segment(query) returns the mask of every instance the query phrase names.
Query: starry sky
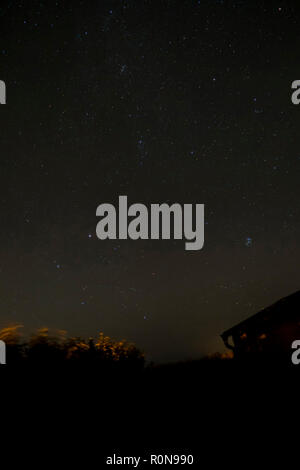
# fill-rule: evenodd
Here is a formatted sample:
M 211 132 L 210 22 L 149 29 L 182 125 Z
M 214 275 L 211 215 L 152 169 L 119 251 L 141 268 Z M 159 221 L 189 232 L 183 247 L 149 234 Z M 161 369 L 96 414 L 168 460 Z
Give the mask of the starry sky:
M 29 330 L 43 326 L 68 330 L 71 334 L 92 335 L 101 330 L 112 337 L 133 340 L 154 361 L 169 361 L 200 357 L 204 354 L 224 350 L 219 333 L 278 299 L 300 288 L 299 203 L 300 138 L 299 134 L 300 108 L 291 103 L 291 83 L 300 77 L 299 55 L 300 23 L 297 2 L 249 0 L 232 1 L 199 0 L 6 1 L 2 0 L 0 10 L 0 79 L 6 82 L 8 104 L 0 106 L 1 223 L 0 240 L 0 326 L 20 322 Z M 96 207 L 105 201 L 117 205 L 118 195 L 127 195 L 130 203 L 205 203 L 205 245 L 202 251 L 186 252 L 183 241 L 98 240 L 96 236 Z

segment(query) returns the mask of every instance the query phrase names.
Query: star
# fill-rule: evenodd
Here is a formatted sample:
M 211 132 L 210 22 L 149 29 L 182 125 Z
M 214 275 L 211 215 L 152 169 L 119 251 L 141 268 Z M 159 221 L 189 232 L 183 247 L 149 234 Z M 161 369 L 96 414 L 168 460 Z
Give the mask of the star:
M 247 237 L 245 240 L 245 246 L 249 248 L 250 247 L 251 247 L 253 243 L 253 239 L 251 237 Z

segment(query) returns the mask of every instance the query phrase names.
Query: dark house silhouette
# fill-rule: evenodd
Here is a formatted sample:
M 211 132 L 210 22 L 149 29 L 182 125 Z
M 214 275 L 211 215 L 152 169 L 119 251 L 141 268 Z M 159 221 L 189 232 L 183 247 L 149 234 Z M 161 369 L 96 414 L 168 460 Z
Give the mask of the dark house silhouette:
M 294 340 L 300 339 L 300 290 L 290 295 L 281 299 L 269 307 L 262 310 L 256 314 L 227 330 L 221 336 L 227 348 L 233 350 L 235 358 L 248 358 L 257 356 L 259 359 L 275 354 L 284 360 L 291 357 L 292 350 L 291 346 Z

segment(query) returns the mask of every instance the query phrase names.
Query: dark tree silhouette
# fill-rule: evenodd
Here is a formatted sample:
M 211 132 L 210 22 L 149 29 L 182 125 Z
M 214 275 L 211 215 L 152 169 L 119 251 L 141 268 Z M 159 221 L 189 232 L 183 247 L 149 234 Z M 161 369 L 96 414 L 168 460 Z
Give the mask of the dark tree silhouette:
M 19 364 L 23 363 L 35 365 L 50 364 L 56 365 L 65 363 L 74 364 L 81 364 L 100 366 L 106 369 L 143 369 L 145 361 L 144 355 L 135 345 L 124 340 L 117 341 L 105 335 L 101 332 L 94 338 L 85 339 L 78 337 L 68 337 L 66 331 L 58 331 L 51 335 L 48 328 L 42 328 L 36 331 L 29 339 L 25 339 L 20 331 L 23 325 L 12 325 L 4 328 L 0 330 L 0 339 L 5 342 L 7 350 L 7 364 Z

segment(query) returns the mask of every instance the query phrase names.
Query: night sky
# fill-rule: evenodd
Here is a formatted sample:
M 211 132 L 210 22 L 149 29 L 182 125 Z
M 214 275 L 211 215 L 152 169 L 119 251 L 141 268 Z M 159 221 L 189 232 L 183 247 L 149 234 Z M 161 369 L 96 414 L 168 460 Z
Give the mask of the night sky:
M 222 350 L 221 332 L 280 298 L 300 288 L 299 247 L 300 107 L 291 103 L 291 83 L 300 78 L 299 46 L 300 30 L 299 12 L 292 1 L 140 0 L 116 1 L 2 1 L 0 11 L 0 79 L 6 82 L 8 104 L 0 106 L 1 223 L 0 242 L 0 326 L 21 322 L 29 329 L 45 326 L 67 330 L 72 334 L 87 336 L 102 330 L 108 335 L 133 341 L 154 361 L 166 361 L 200 357 L 204 354 Z M 119 195 L 127 195 L 130 203 L 205 203 L 205 245 L 201 251 L 184 251 L 184 241 L 98 240 L 96 236 L 96 207 L 105 202 L 117 204 Z

